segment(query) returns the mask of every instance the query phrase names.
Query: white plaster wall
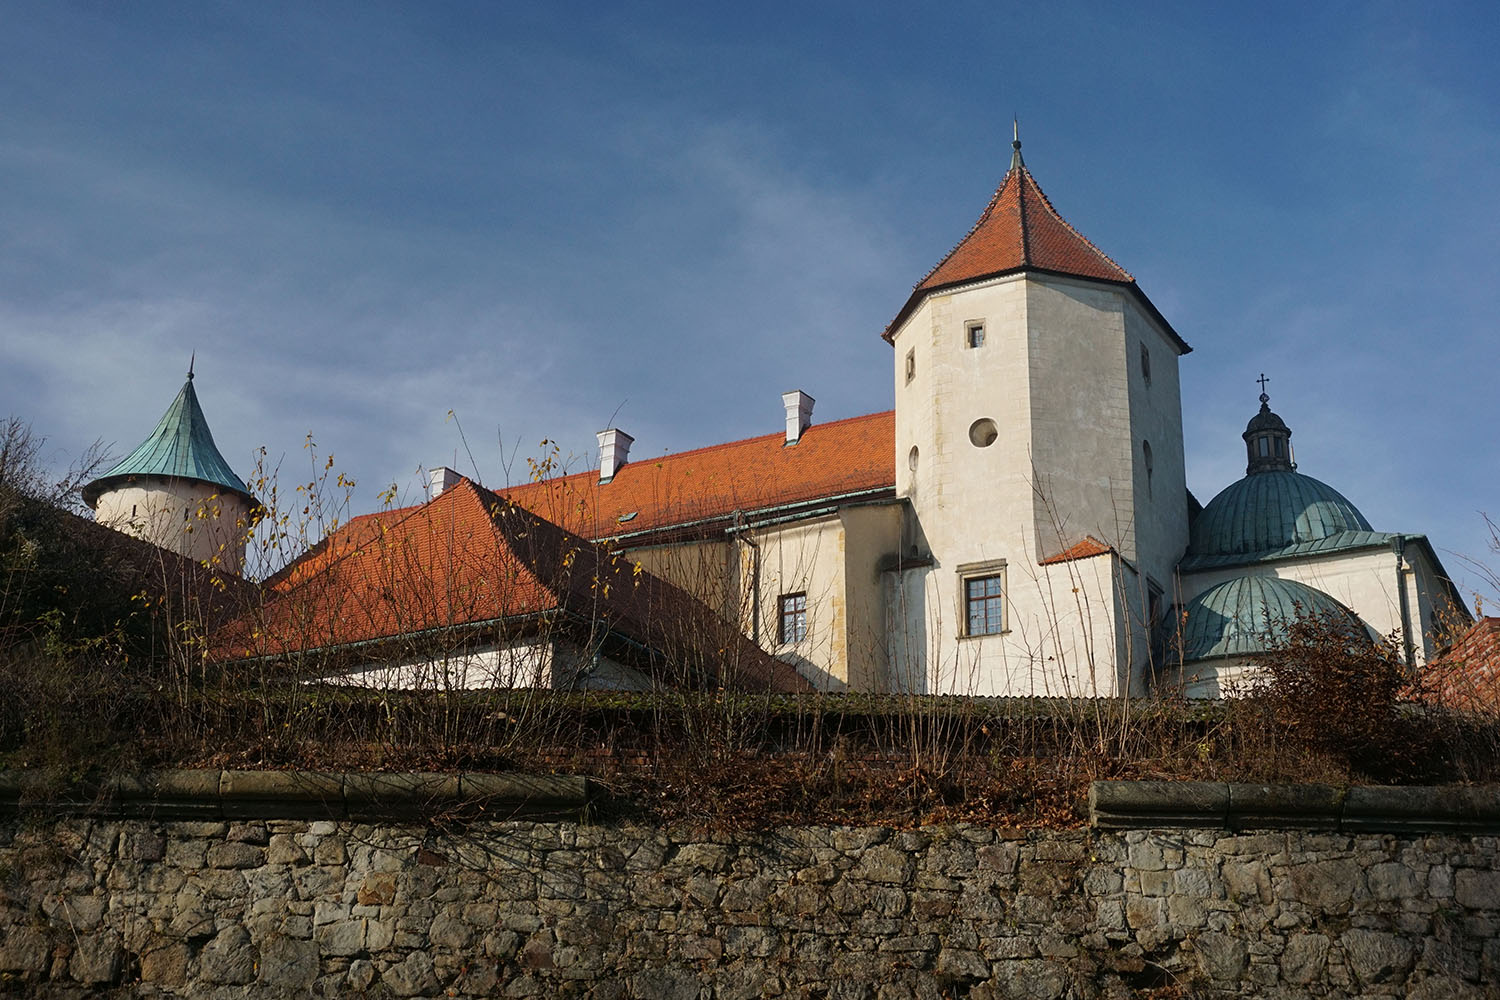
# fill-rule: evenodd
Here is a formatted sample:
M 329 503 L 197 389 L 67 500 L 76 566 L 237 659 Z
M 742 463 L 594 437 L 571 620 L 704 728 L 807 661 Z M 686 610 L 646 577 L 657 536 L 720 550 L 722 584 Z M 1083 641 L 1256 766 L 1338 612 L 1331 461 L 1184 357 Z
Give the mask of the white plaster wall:
M 373 662 L 340 674 L 319 678 L 315 683 L 385 690 L 416 690 L 439 691 L 527 688 L 577 688 L 593 690 L 647 690 L 652 686 L 649 677 L 608 657 L 583 658 L 578 650 L 546 641 L 512 642 L 490 649 L 446 657 L 419 658 L 397 663 Z
M 1177 669 L 1167 672 L 1164 676 L 1165 686 L 1174 690 L 1179 690 L 1184 697 L 1192 699 L 1219 699 L 1242 696 L 1249 693 L 1262 679 L 1262 670 L 1253 661 L 1235 658 L 1222 658 L 1194 664 L 1185 670 Z
M 914 523 L 907 532 L 914 556 L 931 556 L 934 566 L 890 576 L 883 587 L 890 620 L 892 681 L 900 689 L 966 694 L 1115 694 L 1141 685 L 1127 669 L 1147 653 L 1150 637 L 1130 625 L 1134 585 L 1124 580 L 1136 545 L 1134 439 L 1129 366 L 1137 363 L 1138 342 L 1127 337 L 1125 292 L 1097 284 L 1019 274 L 929 297 L 894 335 L 897 493 L 910 501 Z M 1171 537 L 1187 535 L 1180 419 L 1174 350 L 1153 350 L 1153 398 L 1137 405 L 1139 425 L 1160 428 L 1162 491 L 1178 495 L 1181 515 L 1163 515 L 1151 556 L 1165 593 L 1170 591 Z M 999 560 L 1006 562 L 1008 630 L 1003 636 L 963 638 L 960 567 Z M 1038 562 L 1087 536 L 1119 546 L 1128 564 L 1109 556 L 1046 568 Z M 1000 437 L 986 449 L 972 445 L 968 428 L 982 416 L 996 421 Z M 986 343 L 979 349 L 966 347 L 966 329 L 974 320 L 985 323 Z M 906 381 L 907 352 L 915 352 L 915 377 Z M 915 471 L 908 465 L 911 447 L 919 449 Z
M 232 573 L 241 572 L 250 526 L 250 506 L 237 495 L 220 493 L 212 485 L 191 480 L 144 477 L 136 482 L 100 495 L 95 511 L 96 521 L 186 557 Z
M 317 683 L 366 688 L 397 690 L 458 690 L 508 688 L 549 688 L 554 686 L 554 644 L 550 641 L 508 643 L 492 649 L 445 657 L 423 657 L 394 663 L 377 661 L 357 667 L 347 672 L 320 678 Z
M 906 506 L 899 502 L 843 507 L 839 513 L 845 537 L 843 582 L 845 590 L 845 615 L 847 623 L 846 681 L 851 690 L 886 692 L 895 688 L 891 672 L 890 638 L 886 629 L 886 591 L 882 583 L 881 566 L 900 550 Z
M 1407 583 L 1414 623 L 1419 628 L 1422 639 L 1417 648 L 1419 662 L 1424 662 L 1436 654 L 1451 638 L 1450 633 L 1459 634 L 1468 626 L 1469 618 L 1454 605 L 1441 567 L 1433 562 L 1422 548 L 1409 543 L 1405 550 Z
M 768 651 L 796 665 L 810 679 L 826 689 L 887 690 L 890 684 L 884 597 L 878 568 L 882 560 L 898 551 L 905 506 L 894 502 L 847 507 L 813 519 L 753 529 L 739 534 L 735 541 L 693 541 L 626 550 L 628 557 L 715 608 Z M 780 595 L 801 592 L 808 595 L 808 637 L 788 646 L 779 643 Z
M 1031 372 L 1031 446 L 1038 487 L 1035 493 L 1037 548 L 1044 554 L 1057 551 L 1088 534 L 1117 547 L 1127 560 L 1136 561 L 1135 502 L 1134 476 L 1139 444 L 1132 437 L 1129 387 L 1131 358 L 1127 357 L 1124 293 L 1114 287 L 1054 278 L 1033 278 L 1027 282 L 1028 361 Z
M 760 559 L 759 592 L 762 647 L 795 667 L 818 688 L 843 691 L 849 687 L 849 635 L 848 606 L 845 582 L 845 533 L 842 520 L 836 512 L 823 517 L 752 531 Z M 807 594 L 807 636 L 800 642 L 780 643 L 780 596 L 800 592 Z M 753 549 L 746 553 L 747 560 L 756 557 Z M 747 564 L 746 589 L 751 587 Z
M 1143 458 L 1142 441 L 1150 441 L 1154 462 L 1149 478 L 1144 460 L 1134 462 L 1135 565 L 1169 595 L 1173 574 L 1188 544 L 1188 519 L 1178 347 L 1130 296 L 1123 296 L 1126 338 L 1125 355 L 1130 406 L 1130 437 L 1138 459 Z M 1149 349 L 1151 376 L 1149 384 L 1143 374 L 1140 355 L 1142 345 Z
M 719 537 L 709 540 L 694 540 L 662 545 L 622 549 L 623 553 L 646 571 L 681 588 L 729 620 L 742 624 L 747 634 L 753 636 L 749 619 L 749 602 L 741 588 L 739 563 L 734 542 Z
M 940 566 L 886 573 L 885 592 L 892 625 L 891 667 L 894 689 L 905 692 L 990 696 L 1031 696 L 1108 697 L 1123 694 L 1129 681 L 1122 675 L 1132 634 L 1125 620 L 1122 581 L 1133 577 L 1112 554 L 1047 566 L 1006 564 L 1006 631 L 995 635 L 964 637 L 959 569 Z

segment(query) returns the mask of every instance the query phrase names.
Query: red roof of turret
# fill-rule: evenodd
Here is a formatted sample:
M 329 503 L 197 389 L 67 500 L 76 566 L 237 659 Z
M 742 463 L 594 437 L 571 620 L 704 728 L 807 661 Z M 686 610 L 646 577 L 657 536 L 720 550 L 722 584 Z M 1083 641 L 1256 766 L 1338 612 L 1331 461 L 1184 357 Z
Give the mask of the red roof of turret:
M 883 333 L 888 341 L 928 294 L 939 289 L 1014 272 L 1031 270 L 1127 285 L 1185 353 L 1190 350 L 1139 289 L 1134 277 L 1063 219 L 1053 206 L 1022 161 L 1017 140 L 1012 163 L 984 211 L 969 233 L 918 283 L 909 299 Z

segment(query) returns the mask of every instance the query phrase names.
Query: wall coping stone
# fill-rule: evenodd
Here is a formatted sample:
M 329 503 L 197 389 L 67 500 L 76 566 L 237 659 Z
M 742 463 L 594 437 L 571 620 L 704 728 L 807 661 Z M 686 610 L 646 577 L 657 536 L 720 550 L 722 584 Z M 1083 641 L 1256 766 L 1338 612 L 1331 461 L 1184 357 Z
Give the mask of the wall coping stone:
M 1214 828 L 1232 831 L 1250 829 L 1303 829 L 1352 832 L 1500 834 L 1500 785 L 1468 786 L 1387 786 L 1275 785 L 1180 781 L 1100 781 L 1091 783 L 1089 795 L 1090 823 L 1096 829 L 1142 829 L 1166 827 Z
M 451 813 L 501 820 L 515 818 L 586 819 L 594 788 L 587 777 L 509 773 L 343 772 L 176 769 L 112 776 L 58 787 L 56 780 L 39 771 L 0 771 L 0 815 L 34 807 L 57 813 L 98 817 L 207 820 L 230 819 L 407 819 Z

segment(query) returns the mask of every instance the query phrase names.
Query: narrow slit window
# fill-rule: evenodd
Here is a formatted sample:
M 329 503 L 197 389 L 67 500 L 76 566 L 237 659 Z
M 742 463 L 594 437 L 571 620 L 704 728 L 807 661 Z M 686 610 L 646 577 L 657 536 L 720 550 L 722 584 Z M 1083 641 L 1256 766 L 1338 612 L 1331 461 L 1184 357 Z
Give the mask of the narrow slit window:
M 909 350 L 905 358 L 905 380 L 908 384 L 914 379 L 916 369 L 915 354 L 914 349 Z

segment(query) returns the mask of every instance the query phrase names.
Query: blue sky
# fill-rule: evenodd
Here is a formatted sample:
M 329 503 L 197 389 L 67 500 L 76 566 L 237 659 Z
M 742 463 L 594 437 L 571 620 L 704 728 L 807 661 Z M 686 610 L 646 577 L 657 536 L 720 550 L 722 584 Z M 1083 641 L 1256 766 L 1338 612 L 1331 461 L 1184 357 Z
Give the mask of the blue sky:
M 418 467 L 449 463 L 494 485 L 519 477 L 545 437 L 585 465 L 612 414 L 644 456 L 779 430 L 782 390 L 806 388 L 824 421 L 891 406 L 891 350 L 878 336 L 916 282 L 969 229 L 1008 165 L 1011 115 L 1020 115 L 1027 164 L 1063 215 L 1126 268 L 1196 351 L 1182 360 L 1189 484 L 1203 502 L 1243 473 L 1242 430 L 1265 370 L 1276 410 L 1292 425 L 1301 470 L 1341 489 L 1379 529 L 1426 532 L 1468 589 L 1483 589 L 1453 553 L 1488 559 L 1480 510 L 1500 515 L 1493 357 L 1500 293 L 1494 250 L 1500 235 L 1500 16 L 1491 5 L 1329 4 L 998 4 L 694 5 L 361 3 L 4 4 L 0 17 L 0 411 L 29 418 L 61 465 L 99 436 L 123 454 L 151 430 L 196 350 L 199 394 L 225 457 L 247 471 L 261 445 L 298 474 L 307 433 L 359 482 L 355 509 L 373 509 L 382 486 L 411 487 Z M 462 421 L 472 465 L 448 412 Z

